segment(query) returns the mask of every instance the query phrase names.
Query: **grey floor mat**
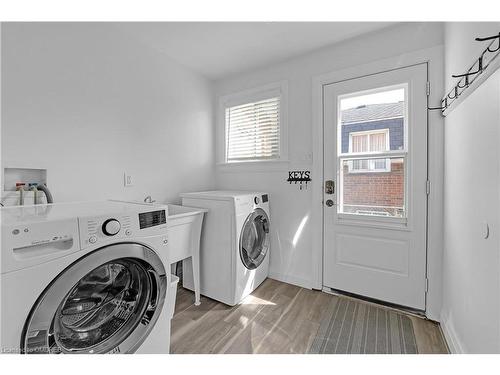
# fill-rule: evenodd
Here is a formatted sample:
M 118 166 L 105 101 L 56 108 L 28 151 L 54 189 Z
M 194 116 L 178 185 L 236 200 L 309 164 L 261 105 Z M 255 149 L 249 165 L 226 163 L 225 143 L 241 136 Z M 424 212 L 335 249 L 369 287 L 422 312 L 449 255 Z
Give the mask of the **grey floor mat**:
M 371 353 L 390 354 L 414 354 L 418 353 L 415 336 L 411 319 L 404 315 L 391 310 L 380 308 L 370 304 L 361 303 L 347 298 L 336 298 L 329 305 L 323 315 L 319 330 L 310 348 L 308 353 L 324 353 L 331 354 L 352 353 L 367 354 Z

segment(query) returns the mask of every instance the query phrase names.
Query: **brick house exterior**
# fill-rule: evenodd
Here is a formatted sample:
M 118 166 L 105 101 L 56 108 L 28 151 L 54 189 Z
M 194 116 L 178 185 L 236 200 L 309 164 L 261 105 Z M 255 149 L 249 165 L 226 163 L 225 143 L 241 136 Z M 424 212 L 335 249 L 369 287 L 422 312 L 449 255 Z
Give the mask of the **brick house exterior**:
M 373 215 L 395 216 L 399 217 L 404 215 L 404 170 L 403 159 L 379 159 L 386 169 L 358 170 L 353 167 L 353 161 L 347 161 L 343 163 L 342 172 L 342 200 L 343 212 Z M 400 103 L 377 104 L 358 107 L 342 111 L 341 142 L 342 153 L 352 152 L 350 145 L 350 137 L 360 132 L 367 135 L 372 131 L 388 131 L 389 150 L 404 150 L 404 103 Z

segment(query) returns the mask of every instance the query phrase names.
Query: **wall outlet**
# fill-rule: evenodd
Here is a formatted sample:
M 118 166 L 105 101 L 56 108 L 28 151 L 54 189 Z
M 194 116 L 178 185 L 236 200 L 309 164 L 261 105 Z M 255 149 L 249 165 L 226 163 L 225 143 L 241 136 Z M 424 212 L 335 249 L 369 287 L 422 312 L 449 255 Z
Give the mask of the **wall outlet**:
M 133 180 L 131 175 L 125 172 L 124 175 L 124 185 L 125 187 L 129 187 L 133 186 Z

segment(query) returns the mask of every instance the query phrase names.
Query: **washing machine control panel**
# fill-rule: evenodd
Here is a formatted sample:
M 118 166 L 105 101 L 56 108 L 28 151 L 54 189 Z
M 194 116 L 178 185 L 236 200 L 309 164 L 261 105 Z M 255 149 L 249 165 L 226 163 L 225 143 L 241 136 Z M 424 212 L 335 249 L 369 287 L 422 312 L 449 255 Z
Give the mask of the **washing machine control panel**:
M 109 236 L 113 236 L 119 233 L 121 226 L 120 222 L 116 219 L 112 218 L 105 221 L 102 226 L 102 230 L 105 235 Z
M 165 210 L 158 210 L 154 211 L 139 213 L 139 223 L 140 229 L 150 228 L 153 227 L 166 224 L 166 214 Z
M 157 235 L 161 233 L 167 233 L 166 221 L 167 215 L 165 210 L 156 210 L 152 211 L 131 213 L 124 213 L 104 216 L 82 217 L 79 218 L 80 238 L 82 248 L 112 240 L 126 240 L 133 237 L 141 237 Z
M 126 238 L 131 236 L 134 232 L 134 228 L 133 217 L 130 215 L 114 215 L 110 216 L 104 216 L 79 218 L 81 235 L 80 236 L 82 248 L 113 238 Z

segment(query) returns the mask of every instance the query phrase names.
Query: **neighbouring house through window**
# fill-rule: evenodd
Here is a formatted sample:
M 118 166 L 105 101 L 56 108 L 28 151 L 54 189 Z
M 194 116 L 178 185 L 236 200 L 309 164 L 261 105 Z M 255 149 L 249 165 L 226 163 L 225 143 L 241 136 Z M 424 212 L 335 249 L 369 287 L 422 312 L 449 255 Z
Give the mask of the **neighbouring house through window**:
M 349 149 L 349 153 L 360 153 L 381 152 L 389 150 L 389 129 L 381 129 L 383 130 L 378 130 L 355 132 L 350 133 Z M 390 172 L 390 161 L 387 159 L 362 159 L 360 160 L 353 160 L 350 166 L 350 172 Z
M 407 143 L 406 114 L 406 86 L 390 88 L 347 96 L 339 99 L 340 119 L 337 130 L 339 150 L 339 203 L 337 207 L 339 213 L 372 216 L 406 217 L 405 196 Z

